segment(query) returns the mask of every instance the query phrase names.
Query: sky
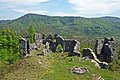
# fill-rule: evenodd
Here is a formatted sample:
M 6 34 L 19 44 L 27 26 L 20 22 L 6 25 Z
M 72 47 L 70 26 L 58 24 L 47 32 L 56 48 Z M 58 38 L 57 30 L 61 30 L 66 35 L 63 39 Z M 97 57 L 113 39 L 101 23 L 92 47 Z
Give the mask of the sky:
M 0 0 L 0 20 L 5 20 L 9 19 L 10 20 L 18 18 L 21 16 L 22 16 L 28 13 L 32 13 L 44 15 L 55 16 L 77 16 L 90 18 L 93 17 L 112 16 L 116 17 L 120 17 L 120 0 Z

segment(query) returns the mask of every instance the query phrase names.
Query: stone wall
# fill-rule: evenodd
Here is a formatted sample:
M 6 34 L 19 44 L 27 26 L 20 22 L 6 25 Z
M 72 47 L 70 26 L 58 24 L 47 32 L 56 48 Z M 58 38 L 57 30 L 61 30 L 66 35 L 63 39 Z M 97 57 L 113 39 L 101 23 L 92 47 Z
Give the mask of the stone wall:
M 49 46 L 49 49 L 48 48 L 48 46 L 47 49 L 45 49 L 49 52 L 48 50 L 51 49 L 50 50 L 54 52 L 55 52 L 58 45 L 61 44 L 64 52 L 78 53 L 79 55 L 80 51 L 79 53 L 80 49 L 80 42 L 76 40 L 72 39 L 64 39 L 60 36 L 56 36 L 55 39 L 55 41 L 53 41 L 51 37 L 51 40 L 50 38 L 42 39 L 42 38 L 41 34 L 39 34 L 35 33 L 34 36 L 34 43 L 32 44 L 30 44 L 29 36 L 28 38 L 21 38 L 20 41 L 21 48 L 20 46 L 21 55 L 23 56 L 29 54 L 30 54 L 31 51 L 37 49 L 35 48 L 39 48 L 42 44 Z
M 63 48 L 64 52 L 79 52 L 80 48 L 80 42 L 76 40 L 72 39 L 64 39 L 60 36 L 56 36 L 56 46 L 59 44 L 61 44 Z
M 42 44 L 42 37 L 40 33 L 37 34 L 36 32 L 34 35 L 34 43 L 32 44 L 30 44 L 29 36 L 28 36 L 25 38 L 21 38 L 19 42 L 20 42 L 20 53 L 21 55 L 19 56 L 23 57 L 28 54 L 30 54 L 31 51 L 37 49 L 35 48 L 39 48 Z

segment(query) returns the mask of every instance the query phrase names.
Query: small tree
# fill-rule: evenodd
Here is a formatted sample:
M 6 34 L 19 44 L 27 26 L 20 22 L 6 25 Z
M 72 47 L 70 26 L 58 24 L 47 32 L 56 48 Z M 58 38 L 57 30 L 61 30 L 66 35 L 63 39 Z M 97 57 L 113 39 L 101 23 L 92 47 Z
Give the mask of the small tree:
M 33 25 L 30 25 L 28 29 L 28 31 L 30 38 L 30 43 L 34 43 L 34 39 L 33 39 L 35 31 L 35 29 Z

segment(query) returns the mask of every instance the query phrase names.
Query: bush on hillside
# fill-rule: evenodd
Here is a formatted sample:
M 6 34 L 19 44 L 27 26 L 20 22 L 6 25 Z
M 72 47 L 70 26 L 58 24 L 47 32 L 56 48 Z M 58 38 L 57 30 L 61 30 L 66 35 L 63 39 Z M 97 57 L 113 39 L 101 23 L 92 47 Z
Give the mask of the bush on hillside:
M 14 30 L 7 28 L 5 29 L 0 30 L 0 60 L 8 64 L 11 64 L 15 62 L 19 57 L 19 38 Z
M 62 51 L 63 53 L 63 48 L 61 44 L 58 44 L 57 49 L 56 47 L 56 51 L 61 53 Z

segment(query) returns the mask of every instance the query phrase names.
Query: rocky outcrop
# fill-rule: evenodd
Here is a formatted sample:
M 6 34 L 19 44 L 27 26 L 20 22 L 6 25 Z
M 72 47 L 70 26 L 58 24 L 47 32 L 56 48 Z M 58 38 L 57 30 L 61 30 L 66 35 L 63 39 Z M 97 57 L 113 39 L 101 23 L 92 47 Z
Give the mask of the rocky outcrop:
M 96 40 L 95 51 L 95 52 L 97 56 L 101 61 L 110 62 L 114 60 L 115 61 L 116 60 L 116 56 L 115 45 L 115 39 L 113 38 L 106 38 L 103 40 Z

